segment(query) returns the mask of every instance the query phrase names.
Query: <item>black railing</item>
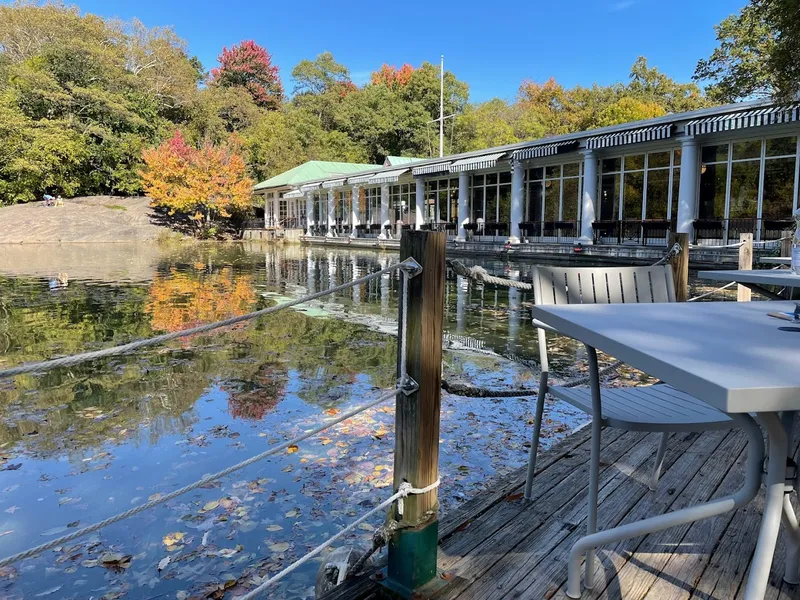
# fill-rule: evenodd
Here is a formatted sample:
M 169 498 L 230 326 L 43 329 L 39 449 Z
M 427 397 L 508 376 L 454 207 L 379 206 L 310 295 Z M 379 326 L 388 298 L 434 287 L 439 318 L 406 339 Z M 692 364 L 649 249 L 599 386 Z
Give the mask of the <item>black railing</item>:
M 733 218 L 729 219 L 699 219 L 694 221 L 694 242 L 700 244 L 709 240 L 725 244 L 738 242 L 741 233 L 752 233 L 755 240 L 767 241 L 780 239 L 782 232 L 794 228 L 794 220 L 783 220 L 748 218 Z
M 626 244 L 659 245 L 665 244 L 670 232 L 675 230 L 675 221 L 652 219 L 648 220 L 624 220 L 596 221 L 592 224 L 594 241 L 598 244 Z

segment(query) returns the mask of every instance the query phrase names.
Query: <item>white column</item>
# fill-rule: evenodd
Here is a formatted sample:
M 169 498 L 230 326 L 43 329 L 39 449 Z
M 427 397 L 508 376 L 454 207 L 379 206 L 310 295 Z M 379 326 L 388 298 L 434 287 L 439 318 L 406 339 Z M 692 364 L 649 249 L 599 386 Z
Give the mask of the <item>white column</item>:
M 425 223 L 424 210 L 424 199 L 425 187 L 424 178 L 420 177 L 415 178 L 416 186 L 416 197 L 415 208 L 416 212 L 415 225 L 415 230 L 420 230 Z
M 306 232 L 308 236 L 312 236 L 312 226 L 314 225 L 313 214 L 313 192 L 306 192 L 306 208 L 307 228 Z
M 329 289 L 335 287 L 336 283 L 336 269 L 337 271 L 336 256 L 332 253 L 328 253 L 327 257 L 328 265 Z M 330 301 L 334 298 L 333 294 L 328 297 Z
M 520 326 L 522 314 L 522 291 L 516 288 L 509 288 L 508 305 L 508 341 L 507 350 L 509 354 L 515 355 L 517 351 L 516 345 L 519 339 Z M 508 273 L 510 279 L 514 281 L 519 281 L 520 277 L 520 270 L 513 270 Z
M 592 225 L 595 220 L 595 211 L 597 195 L 597 156 L 593 150 L 584 150 L 583 184 L 584 188 L 582 198 L 581 233 L 578 242 L 582 244 L 592 244 L 594 235 Z
M 391 225 L 389 218 L 389 185 L 384 183 L 381 187 L 380 221 L 381 227 L 378 238 L 383 240 L 387 239 L 386 227 Z
M 272 205 L 272 199 L 268 198 L 268 194 L 264 194 L 264 227 L 266 228 L 272 225 L 269 221 L 270 219 L 269 207 Z
M 327 214 L 328 229 L 326 237 L 336 237 L 335 228 L 336 224 L 335 217 L 335 193 L 333 189 L 328 189 L 327 204 Z
M 466 241 L 466 232 L 465 225 L 469 223 L 469 173 L 465 171 L 459 172 L 458 213 L 458 232 L 456 241 Z
M 469 292 L 469 280 L 465 277 L 461 276 L 457 276 L 456 318 L 456 333 L 459 335 L 464 335 L 465 331 L 465 318 L 467 299 Z
M 677 219 L 677 233 L 688 233 L 691 242 L 693 235 L 693 222 L 696 217 L 699 198 L 698 190 L 699 174 L 698 145 L 696 140 L 692 137 L 686 137 L 681 139 L 682 144 Z
M 312 294 L 316 292 L 315 285 L 315 262 L 309 247 L 307 250 L 307 288 L 308 294 Z
M 350 238 L 358 238 L 358 233 L 356 226 L 361 224 L 360 217 L 359 201 L 360 193 L 360 188 L 354 185 L 351 189 L 351 229 Z
M 512 170 L 512 192 L 509 237 L 509 243 L 514 244 L 519 244 L 521 239 L 520 230 L 520 224 L 523 219 L 524 181 L 524 168 L 519 160 L 514 160 Z
M 352 268 L 352 280 L 357 280 L 360 276 L 360 269 L 358 265 L 356 256 L 351 258 Z M 361 298 L 361 285 L 356 285 L 352 287 L 353 292 L 353 303 L 356 305 L 360 304 Z

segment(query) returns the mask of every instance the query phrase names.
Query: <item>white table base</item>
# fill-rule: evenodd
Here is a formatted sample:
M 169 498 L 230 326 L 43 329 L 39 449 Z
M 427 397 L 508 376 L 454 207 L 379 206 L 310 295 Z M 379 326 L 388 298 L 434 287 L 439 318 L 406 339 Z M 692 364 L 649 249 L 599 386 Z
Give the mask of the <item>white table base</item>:
M 763 431 L 749 414 L 730 414 L 748 434 L 747 457 L 743 487 L 734 494 L 712 501 L 588 535 L 577 541 L 570 551 L 568 567 L 567 597 L 581 598 L 580 565 L 581 555 L 587 553 L 586 572 L 587 589 L 593 585 L 594 564 L 591 559 L 597 547 L 656 532 L 722 514 L 740 508 L 753 500 L 761 489 L 764 460 Z M 766 479 L 766 501 L 756 550 L 752 560 L 744 596 L 745 600 L 761 600 L 765 594 L 781 522 L 787 530 L 786 561 L 784 579 L 789 583 L 798 583 L 800 579 L 800 526 L 786 490 L 786 459 L 789 447 L 786 429 L 775 412 L 756 415 L 769 435 L 769 455 Z

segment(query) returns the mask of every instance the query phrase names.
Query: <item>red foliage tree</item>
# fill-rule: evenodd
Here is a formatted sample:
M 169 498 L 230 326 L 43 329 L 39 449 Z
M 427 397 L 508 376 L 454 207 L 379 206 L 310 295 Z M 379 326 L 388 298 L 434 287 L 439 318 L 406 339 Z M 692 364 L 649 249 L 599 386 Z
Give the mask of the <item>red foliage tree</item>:
M 405 86 L 409 81 L 415 69 L 409 64 L 405 64 L 399 68 L 384 63 L 380 69 L 372 73 L 371 78 L 371 83 L 377 85 L 381 84 L 393 89 Z
M 225 46 L 218 58 L 220 66 L 211 71 L 212 83 L 228 87 L 239 86 L 247 88 L 256 104 L 264 108 L 275 109 L 279 107 L 284 95 L 284 90 L 280 80 L 278 67 L 272 64 L 272 58 L 266 49 L 252 40 L 245 40 L 229 49 Z

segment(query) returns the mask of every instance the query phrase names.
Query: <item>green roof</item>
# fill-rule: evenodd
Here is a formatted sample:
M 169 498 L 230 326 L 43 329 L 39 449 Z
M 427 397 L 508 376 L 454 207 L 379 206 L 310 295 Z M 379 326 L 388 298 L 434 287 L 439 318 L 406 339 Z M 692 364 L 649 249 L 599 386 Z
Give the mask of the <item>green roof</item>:
M 383 165 L 320 161 L 309 161 L 255 185 L 254 190 L 292 186 L 298 186 L 306 182 L 322 179 L 331 176 L 354 173 L 371 169 L 379 169 Z
M 411 157 L 395 156 L 387 156 L 386 159 L 387 166 L 397 166 L 404 165 L 424 160 L 427 160 L 424 158 Z

